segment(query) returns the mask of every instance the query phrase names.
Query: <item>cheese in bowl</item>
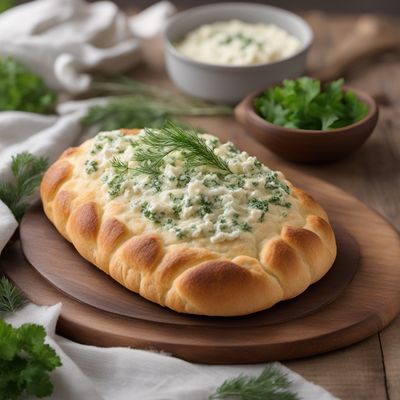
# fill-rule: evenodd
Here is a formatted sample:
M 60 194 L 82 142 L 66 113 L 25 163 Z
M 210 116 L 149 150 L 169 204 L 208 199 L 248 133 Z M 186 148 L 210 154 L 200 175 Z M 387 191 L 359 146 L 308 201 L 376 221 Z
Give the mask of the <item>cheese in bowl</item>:
M 182 41 L 178 42 L 175 46 L 177 50 L 187 57 L 194 60 L 205 63 L 212 64 L 240 66 L 275 62 L 287 58 L 291 56 L 300 50 L 301 44 L 300 40 L 274 24 L 256 23 L 247 23 L 236 19 L 234 20 L 217 22 L 203 25 L 188 33 Z
M 236 148 L 232 143 L 221 143 L 217 137 L 170 124 L 162 129 L 122 130 L 101 133 L 77 147 L 69 149 L 46 172 L 41 185 L 41 195 L 45 212 L 61 234 L 72 243 L 80 254 L 127 288 L 154 302 L 180 312 L 204 315 L 231 316 L 247 314 L 268 308 L 280 301 L 295 297 L 321 278 L 332 267 L 336 254 L 335 237 L 327 216 L 321 206 L 308 195 L 288 182 L 283 174 L 270 169 L 253 156 Z

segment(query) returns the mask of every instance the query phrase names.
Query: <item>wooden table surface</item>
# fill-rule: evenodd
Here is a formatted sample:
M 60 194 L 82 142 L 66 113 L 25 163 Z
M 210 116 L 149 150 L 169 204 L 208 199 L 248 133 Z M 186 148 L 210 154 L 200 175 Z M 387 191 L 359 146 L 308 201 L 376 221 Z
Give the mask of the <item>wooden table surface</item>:
M 380 107 L 380 118 L 375 132 L 360 150 L 352 156 L 340 162 L 322 167 L 311 167 L 299 166 L 303 171 L 333 183 L 357 197 L 386 217 L 399 230 L 400 226 L 400 54 L 388 54 L 377 59 L 350 72 L 345 80 L 350 83 L 384 99 Z M 400 316 L 381 333 L 348 348 L 313 358 L 288 362 L 285 364 L 308 379 L 323 386 L 341 399 L 385 399 L 396 400 L 400 399 Z M 319 13 L 311 13 L 305 16 L 314 28 L 316 40 L 310 59 L 311 65 L 316 67 L 323 65 L 357 41 L 357 36 L 374 30 L 375 20 L 369 16 L 360 17 L 352 16 L 329 16 Z M 379 24 L 385 29 L 399 29 L 394 27 L 400 25 L 400 20 L 387 17 L 380 19 Z
M 346 81 L 375 95 L 380 99 L 380 118 L 375 132 L 359 151 L 345 160 L 325 166 L 296 166 L 301 170 L 337 185 L 360 199 L 387 218 L 399 230 L 400 226 L 400 54 L 387 54 L 346 74 Z M 341 399 L 360 400 L 400 399 L 400 316 L 383 331 L 353 346 L 316 357 L 285 362 L 287 366 L 311 381 L 322 386 Z M 361 41 L 369 40 L 369 35 L 376 35 L 375 28 L 394 29 L 400 35 L 400 18 L 383 17 L 359 16 L 329 15 L 318 12 L 310 12 L 303 16 L 312 24 L 315 35 L 315 43 L 310 56 L 310 67 L 316 68 L 324 65 Z M 160 75 L 165 72 L 160 68 L 161 55 L 156 52 L 157 47 L 151 42 L 145 53 L 148 59 L 153 60 L 153 68 L 159 69 Z M 148 73 L 139 73 L 139 77 L 148 80 Z

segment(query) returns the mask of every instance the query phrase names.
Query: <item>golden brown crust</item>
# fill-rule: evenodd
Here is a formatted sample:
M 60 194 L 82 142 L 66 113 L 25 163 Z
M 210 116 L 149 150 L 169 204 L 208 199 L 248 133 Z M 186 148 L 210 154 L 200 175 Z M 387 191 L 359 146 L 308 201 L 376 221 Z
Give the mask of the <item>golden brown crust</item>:
M 158 235 L 153 234 L 151 235 L 143 235 L 131 238 L 128 243 L 124 246 L 123 255 L 127 264 L 132 265 L 136 269 L 147 273 L 152 271 L 159 262 L 163 254 L 163 245 L 162 241 Z
M 273 277 L 266 279 L 263 273 L 244 268 L 230 261 L 224 260 L 216 260 L 204 263 L 189 269 L 178 278 L 175 287 L 176 293 L 188 303 L 187 309 L 192 311 L 194 307 L 196 313 L 203 314 L 228 316 L 246 314 L 250 312 L 254 312 L 272 305 L 273 300 L 279 299 L 281 295 L 281 291 L 279 286 Z M 268 296 L 260 296 L 260 293 L 268 293 Z M 270 304 L 266 303 L 267 298 Z
M 167 244 L 161 232 L 150 232 L 143 221 L 139 219 L 131 220 L 124 201 L 104 202 L 101 198 L 96 181 L 88 181 L 82 178 L 82 169 L 78 166 L 86 145 L 66 150 L 57 162 L 46 172 L 41 185 L 41 194 L 46 214 L 63 236 L 72 242 L 81 255 L 129 289 L 152 301 L 180 312 L 208 315 L 228 316 L 248 314 L 270 307 L 279 301 L 291 298 L 303 292 L 309 285 L 318 280 L 329 270 L 336 256 L 336 246 L 334 234 L 324 210 L 311 196 L 291 184 L 292 196 L 300 213 L 300 217 L 285 224 L 256 246 L 255 241 L 251 245 L 259 255 L 243 254 L 244 244 L 236 242 L 237 251 L 229 258 L 221 246 L 217 251 L 188 243 L 178 244 Z M 137 134 L 139 130 L 122 129 L 124 135 Z
M 124 129 L 120 129 L 120 132 L 124 135 L 135 135 L 139 133 L 140 131 L 140 129 L 130 129 L 122 128 Z
M 115 218 L 110 218 L 105 221 L 101 226 L 99 231 L 97 243 L 98 252 L 97 257 L 98 266 L 102 269 L 106 271 L 108 270 L 111 257 L 114 251 L 118 248 L 121 243 L 129 238 L 129 231 L 126 226 Z
M 41 185 L 41 196 L 44 203 L 51 201 L 54 197 L 62 183 L 68 179 L 72 172 L 73 168 L 71 164 L 67 161 L 58 161 L 49 168 L 44 175 Z
M 72 202 L 75 195 L 70 191 L 64 190 L 60 190 L 56 195 L 53 204 L 53 216 L 55 225 L 61 230 L 64 237 L 68 237 L 68 234 L 66 230 L 66 225 L 72 209 Z

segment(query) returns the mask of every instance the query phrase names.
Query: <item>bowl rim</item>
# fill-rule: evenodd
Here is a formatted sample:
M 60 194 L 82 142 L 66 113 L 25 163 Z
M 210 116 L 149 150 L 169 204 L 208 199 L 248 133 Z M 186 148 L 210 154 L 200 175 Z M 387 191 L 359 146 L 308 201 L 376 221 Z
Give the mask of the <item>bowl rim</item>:
M 283 8 L 260 3 L 232 2 L 222 3 L 208 4 L 188 9 L 178 13 L 169 19 L 163 30 L 164 43 L 167 51 L 184 63 L 206 69 L 221 71 L 225 70 L 236 71 L 253 70 L 266 68 L 267 66 L 278 65 L 292 60 L 308 51 L 314 42 L 314 34 L 310 25 L 305 19 L 294 13 Z M 285 13 L 298 20 L 303 26 L 307 32 L 308 36 L 307 41 L 303 43 L 300 49 L 288 57 L 276 61 L 245 65 L 213 64 L 192 59 L 179 52 L 170 39 L 168 32 L 171 26 L 179 20 L 195 13 L 199 10 L 210 9 L 211 12 L 213 8 L 233 7 L 236 6 L 249 8 L 262 8 Z
M 273 87 L 279 86 L 282 82 L 279 84 L 275 84 L 261 90 L 258 90 L 247 95 L 235 108 L 240 107 L 244 102 L 247 107 L 248 117 L 255 121 L 263 123 L 266 128 L 277 130 L 283 133 L 310 136 L 331 136 L 335 134 L 348 134 L 348 131 L 365 124 L 371 119 L 373 119 L 378 113 L 378 107 L 374 98 L 365 91 L 350 85 L 343 85 L 342 91 L 348 91 L 350 90 L 354 92 L 359 100 L 368 106 L 368 112 L 366 116 L 360 120 L 349 125 L 339 128 L 327 130 L 311 130 L 296 128 L 289 128 L 274 124 L 261 117 L 256 111 L 254 105 L 254 99 L 259 96 L 267 90 Z

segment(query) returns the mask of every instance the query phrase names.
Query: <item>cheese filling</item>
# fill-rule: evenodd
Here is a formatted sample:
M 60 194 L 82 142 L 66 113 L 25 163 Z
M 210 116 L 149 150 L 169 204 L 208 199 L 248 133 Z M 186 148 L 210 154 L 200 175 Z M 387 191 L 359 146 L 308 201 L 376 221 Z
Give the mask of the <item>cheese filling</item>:
M 124 136 L 118 131 L 97 134 L 85 163 L 85 170 L 87 174 L 102 181 L 102 189 L 106 191 L 110 200 L 122 198 L 129 202 L 132 212 L 141 215 L 157 228 L 168 231 L 175 235 L 177 239 L 200 238 L 208 238 L 212 244 L 237 239 L 246 232 L 251 232 L 261 225 L 268 224 L 269 219 L 284 219 L 292 205 L 290 201 L 290 189 L 278 173 L 263 165 L 257 158 L 239 150 L 230 142 L 222 144 L 216 137 L 206 134 L 200 135 L 208 147 L 228 164 L 231 173 L 224 173 L 217 169 L 205 166 L 187 167 L 184 151 L 174 151 L 165 157 L 161 165 L 159 174 L 155 176 L 139 173 L 133 169 L 139 164 L 135 160 L 135 153 L 145 132 L 141 131 L 138 135 Z M 116 158 L 129 166 L 129 171 L 122 173 L 113 167 L 112 162 Z
M 189 58 L 202 62 L 213 64 L 232 65 L 248 65 L 273 62 L 289 57 L 298 51 L 301 46 L 300 40 L 286 32 L 286 31 L 272 24 L 254 23 L 247 23 L 237 20 L 232 20 L 203 25 L 188 33 L 182 41 L 176 44 L 176 49 Z

